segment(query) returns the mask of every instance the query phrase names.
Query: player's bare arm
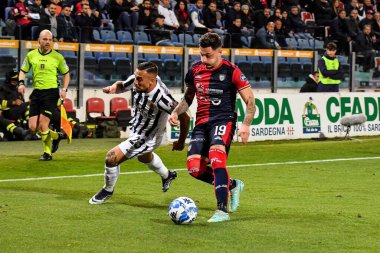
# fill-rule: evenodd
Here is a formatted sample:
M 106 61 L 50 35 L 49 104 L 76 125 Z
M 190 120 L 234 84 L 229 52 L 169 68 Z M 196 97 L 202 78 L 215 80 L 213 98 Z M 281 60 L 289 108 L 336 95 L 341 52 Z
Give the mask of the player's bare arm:
M 179 135 L 178 140 L 173 142 L 173 146 L 172 148 L 173 152 L 175 150 L 182 151 L 184 148 L 186 139 L 189 132 L 190 124 L 190 117 L 187 112 L 186 112 L 179 115 L 180 127 L 180 131 Z
M 179 124 L 178 119 L 178 115 L 180 115 L 186 112 L 189 108 L 195 96 L 195 88 L 193 87 L 187 87 L 186 91 L 185 92 L 184 97 L 181 101 L 176 107 L 173 111 L 169 118 L 169 123 L 173 126 L 178 126 Z
M 18 93 L 23 94 L 25 93 L 25 87 L 24 83 L 25 79 L 25 73 L 23 71 L 19 71 L 19 82 Z
M 70 78 L 70 74 L 69 72 L 67 73 L 63 76 L 63 87 L 60 93 L 60 97 L 63 99 L 66 98 L 67 91 L 68 85 L 69 87 Z
M 239 130 L 239 136 L 241 137 L 243 144 L 247 143 L 249 135 L 250 126 L 254 117 L 256 109 L 254 95 L 251 88 L 247 86 L 247 88 L 240 90 L 239 93 L 246 105 L 245 117 L 242 124 L 240 129 Z
M 109 94 L 111 94 L 120 93 L 122 89 L 123 82 L 121 81 L 116 81 L 116 82 L 111 85 L 112 86 L 108 86 L 104 88 L 103 87 L 103 92 Z

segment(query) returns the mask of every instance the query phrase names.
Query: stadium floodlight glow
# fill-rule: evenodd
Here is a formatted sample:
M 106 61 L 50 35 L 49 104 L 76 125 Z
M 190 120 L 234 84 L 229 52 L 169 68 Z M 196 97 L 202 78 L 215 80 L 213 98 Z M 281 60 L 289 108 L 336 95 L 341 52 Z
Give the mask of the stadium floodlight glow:
M 367 118 L 365 114 L 355 114 L 353 115 L 345 116 L 340 119 L 340 124 L 346 127 L 346 133 L 345 138 L 347 138 L 349 134 L 351 127 L 352 126 L 356 125 L 360 125 L 366 122 L 367 120 Z

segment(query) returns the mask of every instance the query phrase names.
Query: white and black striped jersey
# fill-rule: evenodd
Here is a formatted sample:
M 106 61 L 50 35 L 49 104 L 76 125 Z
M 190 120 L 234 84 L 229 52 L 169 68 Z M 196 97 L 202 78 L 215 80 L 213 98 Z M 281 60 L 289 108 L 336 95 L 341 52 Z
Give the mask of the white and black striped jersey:
M 133 111 L 133 117 L 130 123 L 130 128 L 132 132 L 139 135 L 143 138 L 149 139 L 156 135 L 157 133 L 162 134 L 164 133 L 168 118 L 178 103 L 172 96 L 166 86 L 162 81 L 160 77 L 157 76 L 157 85 L 150 93 L 139 93 L 135 91 L 134 81 L 135 79 L 135 75 L 131 75 L 128 79 L 124 81 L 122 91 L 131 90 L 134 102 Z

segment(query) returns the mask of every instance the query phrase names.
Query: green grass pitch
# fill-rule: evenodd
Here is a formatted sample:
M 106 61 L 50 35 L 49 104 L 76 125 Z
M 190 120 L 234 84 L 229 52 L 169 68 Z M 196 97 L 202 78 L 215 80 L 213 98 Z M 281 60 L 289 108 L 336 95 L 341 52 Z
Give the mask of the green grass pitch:
M 190 177 L 186 170 L 186 151 L 172 152 L 169 145 L 160 147 L 157 152 L 169 169 L 178 169 L 178 176 L 167 193 L 161 192 L 161 178 L 136 160 L 126 161 L 121 167 L 122 174 L 119 179 L 113 196 L 105 205 L 93 206 L 88 204 L 88 199 L 102 187 L 103 183 L 104 158 L 107 150 L 119 143 L 120 139 L 85 139 L 75 140 L 69 145 L 63 141 L 52 162 L 38 162 L 42 149 L 41 141 L 21 142 L 0 142 L 0 252 L 208 252 L 308 253 L 313 252 L 333 253 L 362 252 L 380 253 L 380 137 L 364 137 L 349 141 L 332 140 L 322 141 L 305 140 L 268 142 L 255 142 L 245 145 L 233 143 L 230 153 L 228 163 L 230 176 L 241 179 L 246 183 L 241 198 L 241 205 L 236 213 L 231 214 L 231 221 L 212 225 L 206 222 L 216 209 L 214 188 Z M 167 208 L 170 202 L 179 195 L 192 198 L 199 208 L 198 217 L 192 225 L 175 225 L 167 215 Z

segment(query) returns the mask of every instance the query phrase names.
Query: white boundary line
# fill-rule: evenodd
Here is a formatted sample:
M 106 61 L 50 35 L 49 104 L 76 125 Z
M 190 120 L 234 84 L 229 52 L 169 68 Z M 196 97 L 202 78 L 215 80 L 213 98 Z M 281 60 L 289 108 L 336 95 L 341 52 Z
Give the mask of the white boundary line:
M 300 161 L 280 162 L 270 163 L 252 164 L 232 165 L 228 165 L 228 168 L 252 167 L 267 166 L 279 165 L 300 164 L 320 163 L 335 162 L 349 161 L 368 160 L 373 160 L 380 159 L 380 157 L 359 157 L 355 158 L 346 158 L 328 159 L 318 160 Z M 7 179 L 0 180 L 0 183 L 5 182 L 31 181 L 48 180 L 60 179 L 73 178 L 80 178 L 89 177 L 102 176 L 105 174 L 88 174 L 86 175 L 81 175 L 59 176 L 51 177 L 29 178 Z M 123 172 L 119 174 L 127 175 L 136 174 L 151 173 L 154 171 L 148 170 L 143 171 Z M 176 170 L 186 170 L 185 168 L 175 169 Z

